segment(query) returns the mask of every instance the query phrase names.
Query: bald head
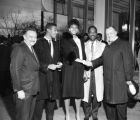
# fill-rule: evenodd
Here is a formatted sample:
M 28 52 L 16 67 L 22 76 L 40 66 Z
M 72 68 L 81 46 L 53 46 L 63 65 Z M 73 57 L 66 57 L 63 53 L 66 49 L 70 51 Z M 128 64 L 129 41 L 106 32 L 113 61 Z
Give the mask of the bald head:
M 106 33 L 111 32 L 117 32 L 117 30 L 113 27 L 111 27 L 113 26 L 109 27 L 106 29 Z

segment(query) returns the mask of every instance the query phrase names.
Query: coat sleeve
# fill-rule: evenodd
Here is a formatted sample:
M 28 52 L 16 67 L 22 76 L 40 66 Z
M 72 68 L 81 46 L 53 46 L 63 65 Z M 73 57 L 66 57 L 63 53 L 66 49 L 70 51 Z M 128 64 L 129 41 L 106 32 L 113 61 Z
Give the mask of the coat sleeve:
M 139 49 L 137 61 L 140 66 L 140 49 Z
M 126 80 L 127 81 L 131 81 L 133 79 L 134 65 L 133 56 L 130 44 L 129 43 L 125 43 L 122 49 L 123 49 L 123 61 L 124 69 Z
M 14 91 L 16 92 L 21 90 L 22 88 L 21 84 L 20 83 L 20 73 L 23 66 L 24 60 L 24 54 L 21 48 L 19 47 L 21 46 L 15 46 L 12 51 L 11 55 L 11 59 L 10 70 L 12 79 L 13 87 Z
M 100 57 L 92 61 L 92 69 L 94 69 L 102 65 L 103 65 L 103 56 L 100 56 Z
M 98 67 L 103 65 L 103 59 L 105 48 L 107 47 L 103 42 L 102 47 L 102 55 L 96 59 L 92 61 L 93 67 L 92 65 L 92 69 L 94 69 Z

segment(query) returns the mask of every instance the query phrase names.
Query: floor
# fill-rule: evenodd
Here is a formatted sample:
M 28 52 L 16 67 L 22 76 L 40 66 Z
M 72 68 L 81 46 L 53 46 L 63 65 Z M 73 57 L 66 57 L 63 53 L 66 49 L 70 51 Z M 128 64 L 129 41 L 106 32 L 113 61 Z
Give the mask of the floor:
M 0 97 L 0 120 L 14 120 L 15 113 L 14 110 L 14 106 L 11 95 L 10 96 L 2 97 Z M 134 102 L 130 102 L 129 106 L 130 106 L 128 109 L 128 120 L 139 120 L 140 118 L 140 102 L 136 102 L 132 101 Z M 63 108 L 62 110 L 62 107 L 59 107 L 59 108 L 55 110 L 54 119 L 55 120 L 65 120 Z M 101 106 L 99 110 L 98 116 L 99 120 L 107 120 L 105 115 L 103 107 Z M 71 106 L 70 108 L 71 120 L 75 120 L 75 116 L 74 112 L 75 114 L 73 107 Z M 81 117 L 80 115 L 81 119 L 82 120 L 84 119 L 84 115 L 82 107 L 80 110 Z M 42 119 L 43 120 L 45 120 L 45 112 L 43 112 Z M 130 108 L 131 107 L 133 108 Z

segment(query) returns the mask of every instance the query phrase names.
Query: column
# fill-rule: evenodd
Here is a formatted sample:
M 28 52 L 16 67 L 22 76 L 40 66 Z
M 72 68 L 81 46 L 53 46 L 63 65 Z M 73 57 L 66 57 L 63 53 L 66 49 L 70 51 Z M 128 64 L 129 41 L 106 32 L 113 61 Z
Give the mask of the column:
M 68 21 L 72 19 L 73 17 L 73 13 L 72 4 L 72 0 L 68 0 L 67 3 L 67 11 Z
M 113 25 L 113 0 L 105 0 L 105 28 L 106 28 Z
M 41 31 L 44 31 L 44 11 L 41 10 Z
M 55 0 L 53 2 L 53 8 L 54 6 L 53 11 L 53 19 L 54 17 L 53 21 L 56 25 L 57 23 L 57 1 Z
M 84 5 L 84 16 L 83 14 L 84 18 L 83 21 L 84 19 L 83 24 L 83 32 L 86 33 L 87 27 L 88 15 L 88 0 L 85 0 Z
M 98 32 L 99 34 L 99 32 L 102 33 L 103 37 L 104 40 L 105 23 L 105 4 L 106 0 L 95 0 L 94 3 L 94 24 L 97 28 Z
M 131 43 L 132 47 L 133 54 L 134 54 L 134 50 L 135 38 L 135 8 L 136 0 L 129 0 L 130 4 L 130 8 L 129 6 L 130 12 L 130 18 L 129 19 L 130 23 L 129 21 L 130 25 L 129 38 L 129 42 Z

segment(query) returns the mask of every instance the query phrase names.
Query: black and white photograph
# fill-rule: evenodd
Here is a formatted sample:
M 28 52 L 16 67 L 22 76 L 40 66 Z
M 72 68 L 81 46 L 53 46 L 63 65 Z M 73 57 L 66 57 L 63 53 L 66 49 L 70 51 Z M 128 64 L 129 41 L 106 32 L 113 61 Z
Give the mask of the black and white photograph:
M 140 0 L 0 0 L 0 120 L 139 120 L 140 118 Z

